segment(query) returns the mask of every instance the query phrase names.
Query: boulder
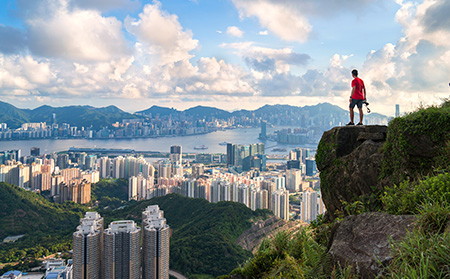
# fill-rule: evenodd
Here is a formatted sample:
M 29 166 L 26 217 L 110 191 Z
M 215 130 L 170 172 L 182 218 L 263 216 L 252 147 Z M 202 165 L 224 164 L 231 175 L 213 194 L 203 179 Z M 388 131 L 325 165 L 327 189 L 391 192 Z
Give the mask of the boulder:
M 336 127 L 324 133 L 318 147 L 316 158 L 317 166 L 320 172 L 322 198 L 330 218 L 334 220 L 336 210 L 345 212 L 343 202 L 350 204 L 354 202 L 365 198 L 382 189 L 378 181 L 382 164 L 382 147 L 386 139 L 387 127 L 375 125 L 373 126 L 352 126 Z
M 412 231 L 417 217 L 410 215 L 392 215 L 384 213 L 371 212 L 353 216 L 346 216 L 340 223 L 336 224 L 331 237 L 331 246 L 329 251 L 333 264 L 343 266 L 352 266 L 360 274 L 362 278 L 375 278 L 383 273 L 383 267 L 387 266 L 392 259 L 392 250 L 390 244 L 391 240 L 397 241 L 402 239 L 406 235 L 407 231 Z

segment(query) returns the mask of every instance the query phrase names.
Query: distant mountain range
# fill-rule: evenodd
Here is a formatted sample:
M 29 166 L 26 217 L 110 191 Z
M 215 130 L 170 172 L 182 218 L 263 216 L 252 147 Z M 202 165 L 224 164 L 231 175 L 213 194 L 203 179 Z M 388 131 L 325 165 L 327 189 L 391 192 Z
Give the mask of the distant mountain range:
M 53 107 L 45 105 L 32 110 L 28 109 L 20 109 L 10 104 L 0 101 L 0 123 L 6 123 L 11 128 L 18 128 L 24 123 L 46 122 L 48 124 L 53 124 L 53 113 L 56 117 L 55 120 L 57 124 L 67 123 L 72 126 L 83 127 L 93 127 L 94 129 L 98 129 L 102 127 L 109 126 L 113 123 L 122 121 L 122 119 L 130 119 L 137 118 L 137 116 L 123 111 L 116 107 L 112 106 L 97 108 L 90 106 L 77 106 Z
M 8 127 L 13 128 L 19 128 L 23 123 L 36 122 L 45 122 L 49 124 L 53 123 L 53 113 L 56 117 L 55 120 L 57 124 L 67 123 L 72 126 L 83 127 L 90 127 L 97 129 L 109 126 L 113 123 L 120 122 L 124 119 L 135 119 L 143 116 L 162 117 L 168 116 L 177 117 L 184 116 L 191 119 L 227 119 L 231 117 L 246 117 L 250 118 L 255 117 L 267 120 L 273 124 L 294 124 L 284 121 L 288 118 L 305 119 L 313 117 L 316 118 L 331 117 L 348 119 L 348 111 L 337 106 L 327 103 L 323 103 L 312 106 L 306 106 L 302 107 L 286 105 L 266 105 L 255 110 L 242 110 L 231 112 L 212 107 L 198 106 L 182 111 L 176 109 L 157 106 L 153 106 L 145 110 L 139 111 L 133 114 L 123 111 L 115 106 L 97 108 L 90 106 L 77 106 L 53 107 L 45 105 L 34 109 L 20 109 L 8 103 L 0 101 L 0 123 L 7 123 Z M 368 119 L 376 117 L 388 119 L 385 115 L 373 113 L 366 116 Z

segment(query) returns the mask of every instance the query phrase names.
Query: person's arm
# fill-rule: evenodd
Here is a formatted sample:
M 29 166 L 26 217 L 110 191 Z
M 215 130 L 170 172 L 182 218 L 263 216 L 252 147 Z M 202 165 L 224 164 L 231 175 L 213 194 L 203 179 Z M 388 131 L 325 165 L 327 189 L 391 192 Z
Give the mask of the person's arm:
M 366 88 L 365 87 L 363 88 L 364 98 L 365 102 L 367 100 L 366 95 L 367 91 L 366 93 Z
M 351 94 L 349 100 L 350 98 L 350 103 L 351 101 L 351 100 L 355 92 L 356 88 L 356 86 L 353 86 L 352 89 Z

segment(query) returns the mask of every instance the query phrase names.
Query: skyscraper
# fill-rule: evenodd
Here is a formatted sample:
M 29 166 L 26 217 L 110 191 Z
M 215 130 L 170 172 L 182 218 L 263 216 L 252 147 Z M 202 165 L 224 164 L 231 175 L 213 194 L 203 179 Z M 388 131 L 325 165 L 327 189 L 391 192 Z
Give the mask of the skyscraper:
M 316 163 L 314 158 L 308 158 L 310 159 L 306 159 L 306 175 L 309 176 L 314 176 L 317 172 L 317 168 Z
M 141 260 L 140 255 L 140 235 L 141 229 L 131 220 L 120 221 L 112 222 L 109 226 L 109 228 L 104 231 L 104 279 L 140 279 L 141 274 L 140 269 Z
M 36 147 L 32 147 L 30 150 L 30 155 L 33 156 L 39 156 L 40 154 L 40 148 Z
M 142 214 L 143 224 L 143 254 L 142 279 L 169 279 L 169 247 L 170 229 L 166 222 L 163 211 L 159 210 L 159 205 L 148 206 Z
M 227 143 L 227 165 L 228 167 L 234 165 L 234 157 L 233 148 L 233 144 L 229 143 Z
M 103 247 L 103 218 L 96 212 L 86 212 L 85 216 L 86 217 L 80 220 L 80 226 L 77 227 L 77 231 L 73 235 L 73 277 L 79 279 L 99 279 L 103 278 L 101 272 L 102 268 L 101 264 Z
M 176 163 L 177 162 L 181 164 L 182 158 L 182 146 L 174 145 L 170 147 L 170 153 L 169 158 L 172 163 Z
M 395 117 L 399 117 L 400 115 L 400 108 L 399 104 L 396 104 L 395 106 L 396 110 L 395 113 Z
M 261 131 L 259 135 L 259 138 L 262 139 L 266 139 L 267 137 L 267 122 L 263 121 L 261 121 Z

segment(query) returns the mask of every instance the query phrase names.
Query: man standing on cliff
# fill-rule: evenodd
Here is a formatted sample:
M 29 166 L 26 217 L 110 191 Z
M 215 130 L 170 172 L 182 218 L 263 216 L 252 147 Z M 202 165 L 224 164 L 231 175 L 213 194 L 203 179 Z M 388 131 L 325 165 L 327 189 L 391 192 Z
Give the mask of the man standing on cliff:
M 356 104 L 357 108 L 358 106 L 360 122 L 356 125 L 363 125 L 363 112 L 362 107 L 363 103 L 366 99 L 366 89 L 364 83 L 362 79 L 358 78 L 358 72 L 355 68 L 352 72 L 353 79 L 351 85 L 352 88 L 350 98 L 349 97 L 350 122 L 346 125 L 354 125 L 354 108 Z

